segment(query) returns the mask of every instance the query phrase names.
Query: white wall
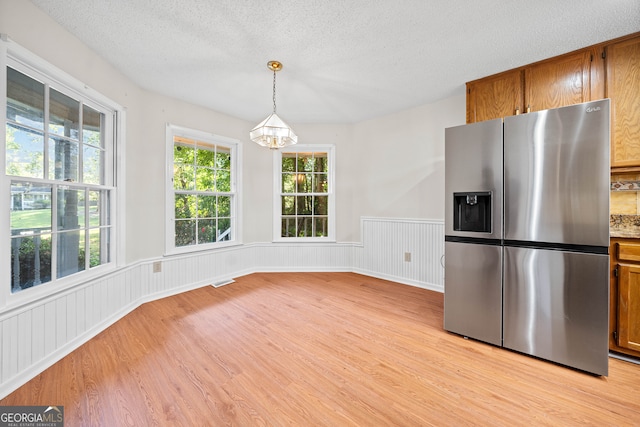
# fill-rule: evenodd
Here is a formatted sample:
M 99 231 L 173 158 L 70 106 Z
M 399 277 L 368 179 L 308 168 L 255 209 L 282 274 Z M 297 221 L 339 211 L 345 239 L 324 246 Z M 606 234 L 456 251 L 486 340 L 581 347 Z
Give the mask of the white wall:
M 358 227 L 360 216 L 399 218 L 414 218 L 444 220 L 444 128 L 465 123 L 465 95 L 461 84 L 462 94 L 431 104 L 418 107 L 395 114 L 358 123 L 354 127 L 354 155 L 350 162 L 349 176 L 357 187 L 350 202 L 355 206 L 350 220 L 351 240 L 359 241 Z

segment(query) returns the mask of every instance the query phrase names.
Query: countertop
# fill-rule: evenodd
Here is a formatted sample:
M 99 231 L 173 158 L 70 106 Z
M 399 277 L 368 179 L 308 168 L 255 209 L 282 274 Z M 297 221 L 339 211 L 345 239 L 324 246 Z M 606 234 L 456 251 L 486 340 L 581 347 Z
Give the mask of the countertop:
M 640 239 L 640 215 L 610 215 L 610 237 L 614 238 L 636 238 Z

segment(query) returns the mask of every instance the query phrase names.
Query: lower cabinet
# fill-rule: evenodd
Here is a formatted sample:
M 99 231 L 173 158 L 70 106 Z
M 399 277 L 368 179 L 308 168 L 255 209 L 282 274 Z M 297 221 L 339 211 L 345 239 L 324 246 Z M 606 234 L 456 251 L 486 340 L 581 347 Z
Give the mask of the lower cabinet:
M 611 268 L 610 293 L 610 333 L 609 344 L 610 350 L 632 356 L 640 358 L 640 239 L 623 239 L 613 238 L 611 242 L 610 252 Z

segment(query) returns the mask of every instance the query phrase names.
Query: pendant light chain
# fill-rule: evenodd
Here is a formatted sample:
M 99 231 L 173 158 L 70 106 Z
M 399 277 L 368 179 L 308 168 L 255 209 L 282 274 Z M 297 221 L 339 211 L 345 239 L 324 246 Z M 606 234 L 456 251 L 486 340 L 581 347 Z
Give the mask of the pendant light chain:
M 276 72 L 274 69 L 273 74 L 273 112 L 275 115 L 276 111 Z

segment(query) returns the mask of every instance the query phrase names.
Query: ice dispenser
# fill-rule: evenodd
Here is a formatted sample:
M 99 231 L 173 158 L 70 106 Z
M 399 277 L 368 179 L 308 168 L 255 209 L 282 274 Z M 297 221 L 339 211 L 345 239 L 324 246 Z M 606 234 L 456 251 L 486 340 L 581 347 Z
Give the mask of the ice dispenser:
M 454 231 L 484 232 L 491 233 L 491 216 L 492 196 L 491 192 L 466 192 L 464 193 L 454 193 Z

